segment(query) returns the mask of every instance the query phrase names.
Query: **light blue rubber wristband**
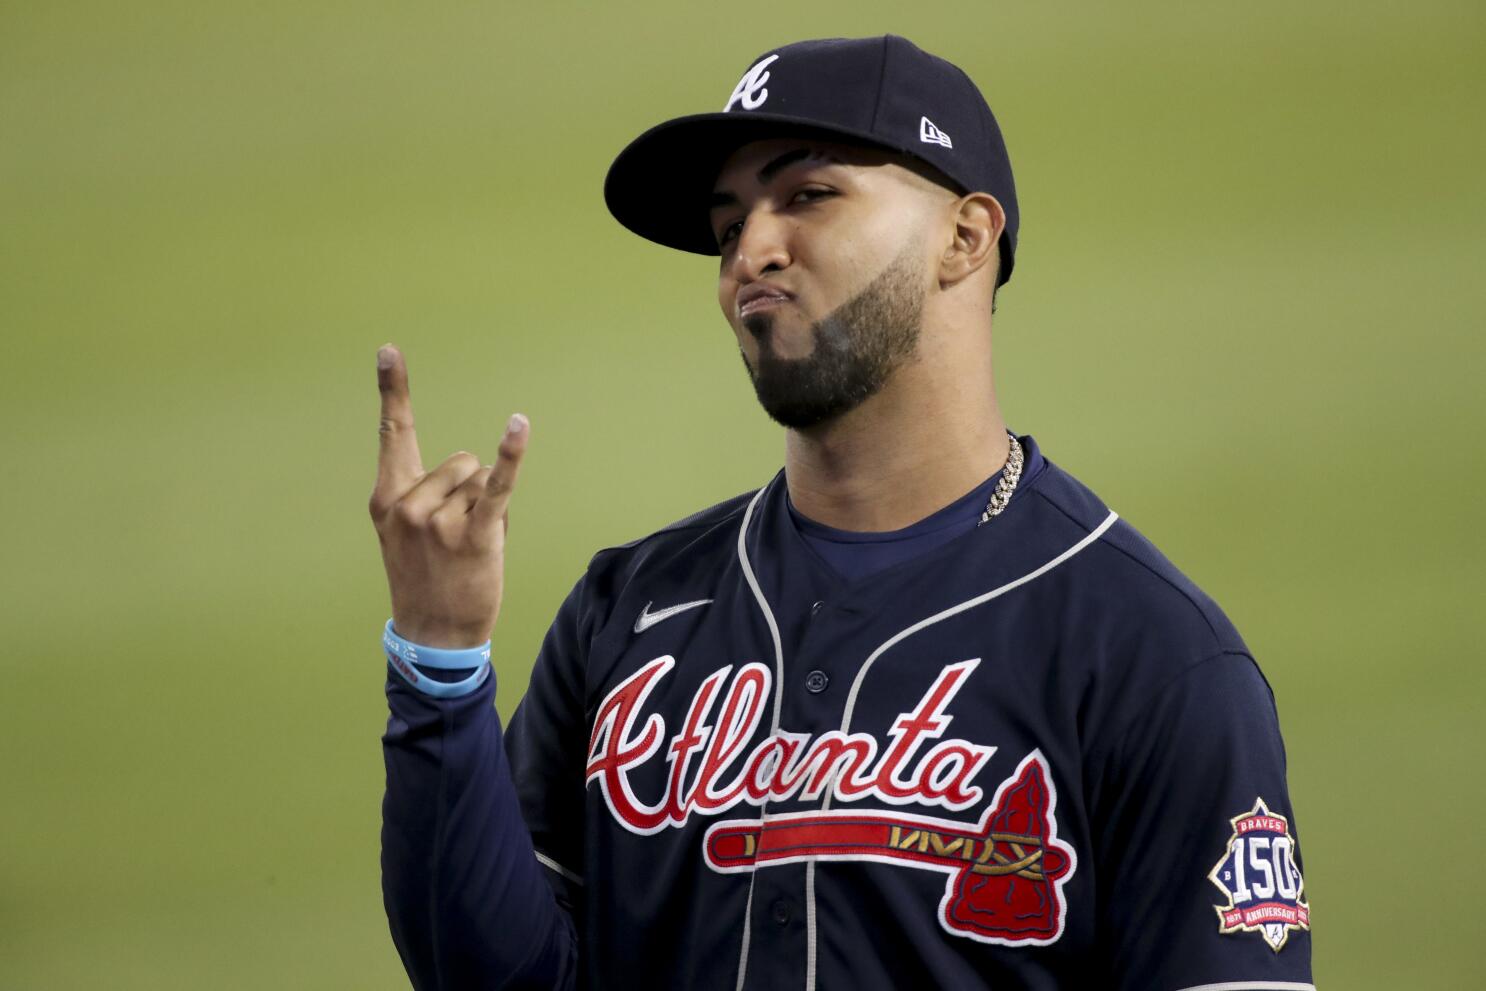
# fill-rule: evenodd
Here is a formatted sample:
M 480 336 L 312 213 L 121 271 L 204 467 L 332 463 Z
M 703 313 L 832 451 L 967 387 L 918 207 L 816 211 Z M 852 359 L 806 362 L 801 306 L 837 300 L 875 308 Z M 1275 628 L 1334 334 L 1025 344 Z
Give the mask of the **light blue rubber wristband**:
M 428 647 L 405 640 L 394 631 L 393 622 L 390 618 L 384 627 L 382 643 L 389 665 L 411 686 L 424 694 L 438 698 L 454 698 L 469 694 L 479 688 L 490 674 L 491 642 L 473 648 L 456 650 Z M 458 682 L 444 682 L 423 676 L 413 664 L 444 670 L 460 670 L 476 668 L 471 676 Z

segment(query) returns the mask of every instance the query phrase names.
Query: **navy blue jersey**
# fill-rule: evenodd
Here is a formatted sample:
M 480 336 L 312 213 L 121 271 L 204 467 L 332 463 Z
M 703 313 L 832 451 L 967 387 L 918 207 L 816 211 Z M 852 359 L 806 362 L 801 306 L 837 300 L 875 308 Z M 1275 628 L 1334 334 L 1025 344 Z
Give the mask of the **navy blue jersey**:
M 504 740 L 492 705 L 493 679 L 465 698 L 435 701 L 390 677 L 383 886 L 395 940 L 416 986 L 882 989 L 1310 989 L 1309 915 L 1274 699 L 1242 640 L 1219 609 L 1138 533 L 1023 438 L 1037 463 L 1000 517 L 864 578 L 844 579 L 806 546 L 790 515 L 783 477 L 626 546 L 600 551 L 560 608 Z

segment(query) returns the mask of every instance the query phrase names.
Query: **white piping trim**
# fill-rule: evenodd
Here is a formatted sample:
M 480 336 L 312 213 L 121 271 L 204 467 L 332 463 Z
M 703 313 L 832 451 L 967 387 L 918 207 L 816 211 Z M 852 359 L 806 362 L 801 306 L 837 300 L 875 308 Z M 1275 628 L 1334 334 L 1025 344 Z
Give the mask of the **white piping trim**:
M 807 862 L 806 873 L 806 910 L 807 932 L 806 991 L 813 991 L 816 984 L 816 969 L 817 965 L 815 891 L 816 860 L 812 858 Z
M 1311 983 L 1263 981 L 1253 982 L 1238 981 L 1207 984 L 1182 989 L 1182 991 L 1316 991 L 1315 985 Z
M 767 486 L 760 490 L 750 502 L 745 512 L 740 529 L 737 552 L 746 579 L 762 611 L 772 637 L 776 663 L 776 681 L 771 733 L 777 733 L 779 729 L 784 678 L 781 637 L 776 621 L 767 601 L 762 592 L 748 558 L 745 543 L 748 527 L 757 504 L 766 490 Z
M 745 913 L 739 965 L 735 987 L 735 991 L 743 991 L 751 934 L 751 909 L 753 898 L 755 872 L 750 872 L 750 882 L 745 907 Z
M 561 876 L 581 887 L 585 884 L 584 879 L 574 872 L 564 867 L 554 860 L 538 851 L 534 851 L 536 860 Z
M 958 604 L 926 618 L 901 631 L 880 645 L 867 659 L 859 670 L 848 694 L 842 722 L 842 732 L 847 733 L 861 686 L 870 667 L 886 651 L 909 636 L 933 624 L 994 599 L 1041 576 L 1065 562 L 1099 539 L 1119 517 L 1112 510 L 1101 524 L 1078 542 L 1053 559 L 1031 572 L 986 593 Z M 831 792 L 828 788 L 826 801 L 828 806 Z
M 902 630 L 876 648 L 859 669 L 848 694 L 843 716 L 842 733 L 848 733 L 858 694 L 870 667 L 886 651 L 909 636 L 938 622 L 992 600 L 1041 576 L 1065 562 L 1098 540 L 1118 520 L 1118 514 L 1112 510 L 1099 526 L 1059 555 L 1033 571 L 986 593 L 936 613 Z M 806 991 L 815 991 L 816 935 L 813 924 L 815 915 L 814 892 L 815 859 L 810 859 L 807 869 L 807 968 Z M 821 806 L 822 811 L 829 811 L 835 788 L 836 775 L 832 777 Z M 1278 985 L 1264 991 L 1316 991 L 1309 985 Z M 1215 985 L 1207 988 L 1186 990 L 1191 991 L 1230 991 L 1222 986 Z M 1233 985 L 1231 991 L 1241 991 L 1247 986 Z
M 781 638 L 775 618 L 754 574 L 746 549 L 746 536 L 755 509 L 767 489 L 767 484 L 750 500 L 741 523 L 737 547 L 737 553 L 746 580 L 763 614 L 770 632 L 775 652 L 776 670 L 771 736 L 779 732 L 784 676 Z M 745 912 L 736 985 L 737 991 L 743 991 L 751 936 L 751 908 L 757 871 L 750 871 L 750 880 Z M 813 911 L 813 899 L 810 906 Z

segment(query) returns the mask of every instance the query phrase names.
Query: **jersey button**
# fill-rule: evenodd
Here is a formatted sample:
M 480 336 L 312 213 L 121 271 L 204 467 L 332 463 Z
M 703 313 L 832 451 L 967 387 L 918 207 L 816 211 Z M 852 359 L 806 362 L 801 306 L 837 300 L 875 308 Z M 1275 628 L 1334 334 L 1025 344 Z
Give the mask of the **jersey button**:
M 813 617 L 824 607 L 824 601 L 817 601 L 812 604 L 810 612 Z
M 819 694 L 825 691 L 829 684 L 829 678 L 822 670 L 812 670 L 807 675 L 805 679 L 805 686 L 810 693 L 815 694 Z
M 789 904 L 785 901 L 781 899 L 775 901 L 771 908 L 771 914 L 773 919 L 778 925 L 783 926 L 789 923 L 791 916 L 791 909 Z

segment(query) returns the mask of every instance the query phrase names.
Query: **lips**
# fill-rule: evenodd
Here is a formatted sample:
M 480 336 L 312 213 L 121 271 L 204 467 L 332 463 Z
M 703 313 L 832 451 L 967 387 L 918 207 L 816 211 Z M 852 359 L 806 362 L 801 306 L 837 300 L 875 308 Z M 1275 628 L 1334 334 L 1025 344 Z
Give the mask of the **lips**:
M 755 312 L 790 301 L 793 297 L 789 292 L 775 286 L 763 283 L 752 283 L 739 290 L 736 296 L 736 307 L 740 318 Z

